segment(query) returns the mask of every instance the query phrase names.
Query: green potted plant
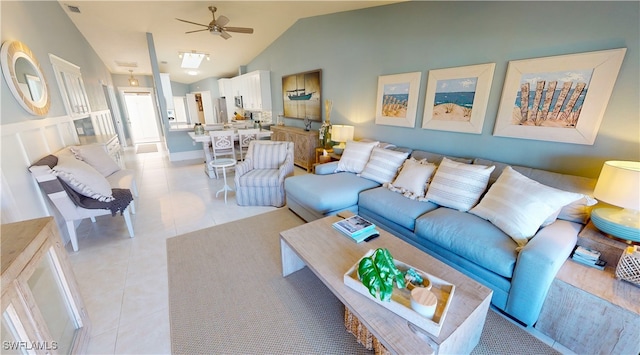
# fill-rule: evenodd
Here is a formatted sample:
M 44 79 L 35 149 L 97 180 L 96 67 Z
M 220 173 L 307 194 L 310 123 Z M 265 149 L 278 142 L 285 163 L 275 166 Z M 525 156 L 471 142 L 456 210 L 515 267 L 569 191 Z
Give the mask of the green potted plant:
M 358 275 L 360 280 L 368 289 L 370 293 L 374 298 L 378 298 L 382 301 L 390 301 L 394 285 L 394 281 L 398 288 L 404 288 L 405 284 L 404 275 L 396 266 L 393 258 L 388 250 L 384 248 L 377 248 L 371 256 L 364 257 L 360 262 L 358 268 Z

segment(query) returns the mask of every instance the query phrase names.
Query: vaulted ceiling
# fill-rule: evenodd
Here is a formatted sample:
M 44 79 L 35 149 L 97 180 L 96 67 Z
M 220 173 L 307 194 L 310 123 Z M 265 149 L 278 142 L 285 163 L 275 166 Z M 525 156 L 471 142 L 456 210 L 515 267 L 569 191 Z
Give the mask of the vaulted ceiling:
M 60 5 L 113 74 L 129 74 L 130 69 L 135 74 L 150 75 L 152 71 L 147 43 L 146 33 L 152 33 L 160 71 L 170 74 L 172 80 L 187 84 L 210 77 L 229 77 L 237 75 L 239 67 L 248 63 L 266 48 L 297 21 L 302 18 L 389 4 L 396 1 L 200 1 L 59 1 Z M 187 32 L 206 28 L 176 20 L 177 18 L 206 25 L 213 19 L 208 6 L 216 6 L 216 18 L 224 14 L 230 21 L 227 26 L 254 28 L 254 34 L 229 33 L 232 37 L 226 40 L 207 31 L 185 34 Z M 178 53 L 195 51 L 209 54 L 210 60 L 204 60 L 195 75 L 188 75 L 186 69 L 181 68 Z

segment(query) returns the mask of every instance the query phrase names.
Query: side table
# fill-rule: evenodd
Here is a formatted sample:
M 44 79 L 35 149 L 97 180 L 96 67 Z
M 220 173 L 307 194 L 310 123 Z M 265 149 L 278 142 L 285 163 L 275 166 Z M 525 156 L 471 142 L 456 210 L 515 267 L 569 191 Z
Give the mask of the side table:
M 224 184 L 223 188 L 216 192 L 216 199 L 220 193 L 224 191 L 224 195 L 225 205 L 227 202 L 227 191 L 234 191 L 234 189 L 230 187 L 227 183 L 226 170 L 227 167 L 231 167 L 236 165 L 236 159 L 224 158 L 226 159 L 218 159 L 210 162 L 210 166 L 217 172 L 217 168 L 222 168 Z
M 625 244 L 597 234 L 601 232 L 589 223 L 580 234 L 578 244 L 599 250 L 603 259 L 607 261 L 607 266 L 603 271 L 568 260 L 563 264 L 551 286 L 535 328 L 576 353 L 595 353 L 638 354 L 640 350 L 640 295 L 640 288 L 630 283 L 616 279 L 615 274 L 615 266 L 624 247 L 615 243 Z

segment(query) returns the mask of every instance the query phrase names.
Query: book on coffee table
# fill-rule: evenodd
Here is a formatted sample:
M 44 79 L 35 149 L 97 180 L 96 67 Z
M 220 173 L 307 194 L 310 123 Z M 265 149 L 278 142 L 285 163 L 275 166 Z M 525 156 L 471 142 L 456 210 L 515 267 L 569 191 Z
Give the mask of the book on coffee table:
M 333 222 L 333 227 L 344 234 L 350 237 L 359 242 L 376 233 L 375 224 L 369 221 L 358 215 L 354 215 L 347 218 L 334 223 Z

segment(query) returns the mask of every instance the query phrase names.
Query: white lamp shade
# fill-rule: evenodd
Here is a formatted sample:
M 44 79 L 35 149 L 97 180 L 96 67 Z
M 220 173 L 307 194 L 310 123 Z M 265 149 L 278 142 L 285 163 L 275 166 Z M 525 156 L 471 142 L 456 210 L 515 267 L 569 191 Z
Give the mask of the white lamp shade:
M 354 133 L 354 126 L 346 125 L 333 125 L 331 133 L 331 140 L 337 142 L 346 142 L 353 139 Z
M 607 161 L 604 164 L 594 191 L 594 196 L 599 200 L 615 206 L 633 210 L 640 210 L 640 162 L 622 161 Z

